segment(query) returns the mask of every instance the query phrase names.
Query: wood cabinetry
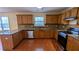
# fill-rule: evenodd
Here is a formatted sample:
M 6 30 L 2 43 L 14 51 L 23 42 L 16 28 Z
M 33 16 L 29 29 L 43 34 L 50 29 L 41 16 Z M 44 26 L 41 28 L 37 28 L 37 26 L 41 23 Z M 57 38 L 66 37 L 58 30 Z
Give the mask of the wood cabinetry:
M 17 23 L 20 24 L 18 25 L 23 24 L 22 17 L 21 15 L 17 15 Z
M 65 14 L 65 18 L 69 18 L 71 15 L 71 10 L 69 10 L 65 12 L 66 16 Z
M 55 31 L 53 30 L 35 30 L 34 33 L 34 37 L 37 38 L 55 38 Z
M 65 18 L 74 17 L 78 17 L 79 20 L 79 8 L 75 7 L 76 8 L 73 8 L 69 10 L 64 10 L 66 11 L 62 13 L 61 16 L 61 21 L 60 19 L 61 23 L 62 24 L 69 24 L 70 21 L 66 20 L 64 20 Z M 58 23 L 60 23 L 59 20 Z M 59 16 L 59 18 L 60 18 L 60 17 Z
M 3 50 L 12 50 L 13 46 L 12 36 L 10 35 L 2 35 L 1 42 L 2 42 Z
M 46 15 L 46 24 L 57 24 L 58 19 L 58 15 Z
M 28 24 L 28 16 L 24 15 L 22 15 L 22 18 L 23 24 Z
M 79 7 L 78 10 L 77 21 L 78 27 L 79 25 Z
M 33 18 L 32 20 L 33 16 L 32 15 L 28 15 L 28 24 L 33 24 Z
M 14 33 L 12 36 L 14 48 L 20 41 L 18 33 Z
M 66 16 L 66 13 L 62 13 L 61 24 L 69 24 L 69 21 L 65 20 Z
M 58 16 L 58 20 L 57 24 L 62 24 L 61 19 L 62 19 L 62 15 L 61 14 Z
M 22 33 L 23 39 L 26 38 L 28 38 L 28 34 L 26 30 L 23 30 Z
M 78 8 L 76 7 L 74 8 L 72 8 L 71 11 L 71 17 L 76 17 L 78 14 Z
M 32 20 L 33 16 L 31 15 L 17 15 L 17 23 L 21 25 L 24 24 L 33 24 L 33 18 Z
M 20 31 L 13 34 L 7 35 L 1 35 L 1 40 L 3 48 L 3 50 L 13 50 L 13 48 L 15 48 L 20 42 L 23 38 L 22 35 L 22 31 Z
M 79 40 L 76 39 L 70 36 L 68 36 L 67 45 L 67 50 L 70 51 L 79 51 Z

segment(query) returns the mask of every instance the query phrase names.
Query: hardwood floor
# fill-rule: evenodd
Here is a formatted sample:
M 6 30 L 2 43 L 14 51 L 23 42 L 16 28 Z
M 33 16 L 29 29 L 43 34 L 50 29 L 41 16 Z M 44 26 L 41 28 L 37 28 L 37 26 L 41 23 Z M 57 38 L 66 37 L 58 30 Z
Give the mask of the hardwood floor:
M 21 42 L 22 43 L 18 45 L 14 50 L 15 51 L 60 51 L 62 49 L 60 49 L 58 44 L 55 40 L 51 39 L 27 39 L 29 40 L 25 39 Z

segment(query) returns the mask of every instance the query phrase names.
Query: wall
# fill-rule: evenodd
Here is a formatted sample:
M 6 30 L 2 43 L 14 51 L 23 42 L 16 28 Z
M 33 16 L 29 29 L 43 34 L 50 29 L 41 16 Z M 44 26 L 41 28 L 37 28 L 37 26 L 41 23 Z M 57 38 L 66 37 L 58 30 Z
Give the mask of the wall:
M 72 20 L 68 23 L 71 25 L 77 25 L 77 20 Z
M 9 20 L 10 28 L 11 31 L 14 30 L 18 29 L 16 18 L 16 17 L 15 13 L 0 13 L 0 16 L 8 16 Z

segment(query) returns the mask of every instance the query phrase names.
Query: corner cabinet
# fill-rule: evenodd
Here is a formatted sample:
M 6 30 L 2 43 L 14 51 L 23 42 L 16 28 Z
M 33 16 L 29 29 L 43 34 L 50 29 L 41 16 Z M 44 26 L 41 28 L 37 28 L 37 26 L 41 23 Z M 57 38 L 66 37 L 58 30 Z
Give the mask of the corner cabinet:
M 5 51 L 12 51 L 14 47 L 15 48 L 23 39 L 23 38 L 22 34 L 23 36 L 22 31 L 20 31 L 12 34 L 8 34 L 4 35 L 5 34 L 1 35 L 0 36 L 1 36 L 1 40 L 4 52 Z

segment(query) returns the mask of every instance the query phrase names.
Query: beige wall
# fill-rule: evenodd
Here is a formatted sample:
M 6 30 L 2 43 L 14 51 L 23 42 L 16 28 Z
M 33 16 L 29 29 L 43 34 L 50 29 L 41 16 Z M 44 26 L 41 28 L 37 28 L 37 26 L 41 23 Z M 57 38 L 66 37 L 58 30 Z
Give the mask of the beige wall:
M 13 30 L 18 29 L 17 24 L 16 17 L 14 13 L 0 13 L 0 16 L 8 16 L 9 20 L 10 28 L 10 30 Z

